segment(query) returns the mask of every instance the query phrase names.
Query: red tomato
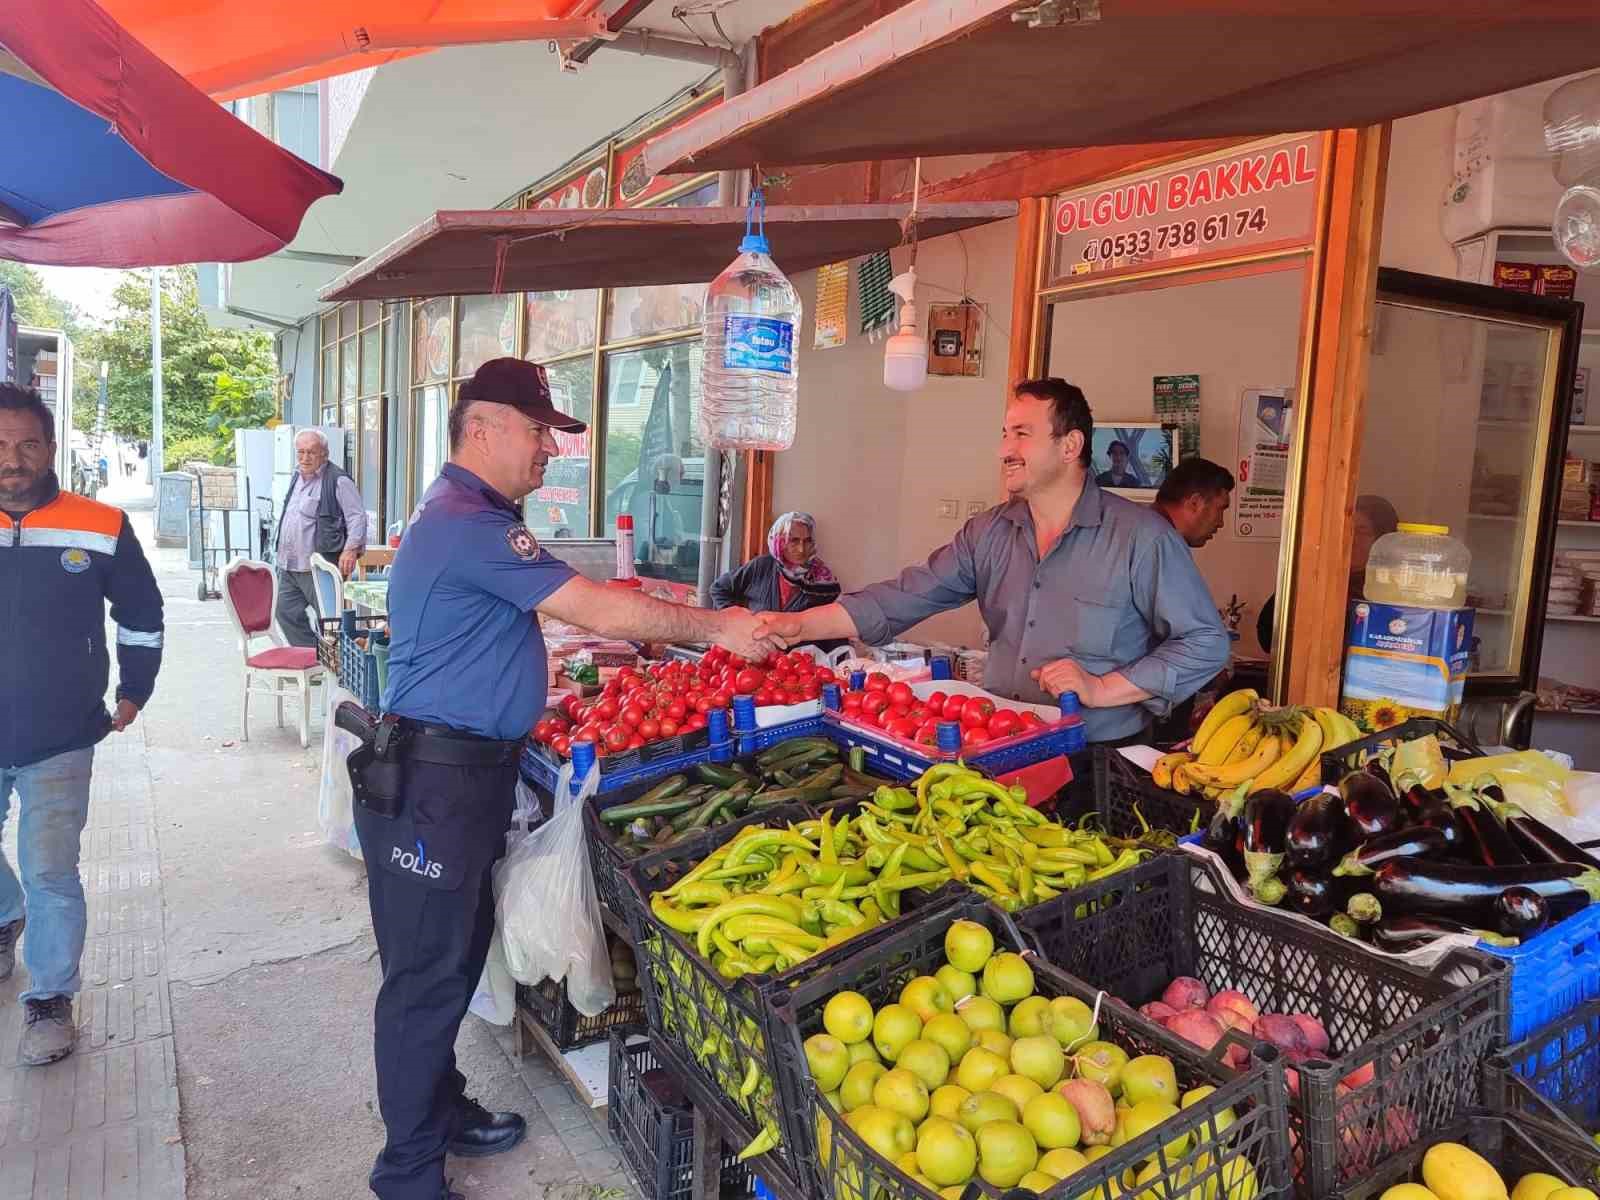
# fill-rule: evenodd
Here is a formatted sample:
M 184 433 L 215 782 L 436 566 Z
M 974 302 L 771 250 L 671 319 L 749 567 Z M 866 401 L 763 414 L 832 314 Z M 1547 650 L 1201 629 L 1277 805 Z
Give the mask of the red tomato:
M 907 706 L 891 703 L 888 710 L 894 719 L 910 719 L 912 715 L 911 709 Z
M 732 693 L 724 689 L 718 689 L 711 697 L 713 707 L 722 708 L 727 708 L 731 706 L 732 702 Z
M 888 706 L 888 700 L 883 692 L 868 692 L 861 701 L 861 709 L 864 714 L 869 715 L 881 714 Z
M 627 739 L 626 749 L 636 749 L 645 745 L 645 739 L 636 733 Z
M 947 694 L 942 691 L 936 691 L 931 693 L 923 702 L 931 711 L 938 712 L 942 712 L 945 703 L 948 698 Z
M 601 740 L 600 735 L 593 727 L 585 726 L 576 733 L 571 736 L 570 742 L 584 742 L 595 743 Z
M 681 721 L 687 713 L 688 707 L 684 700 L 674 699 L 665 708 L 665 716 L 676 721 Z
M 618 717 L 619 706 L 615 699 L 608 697 L 603 699 L 595 706 L 594 713 L 595 717 L 603 721 L 613 721 Z
M 626 727 L 618 725 L 608 730 L 605 735 L 605 744 L 608 749 L 615 751 L 619 751 L 627 748 L 630 735 Z
M 674 736 L 679 732 L 679 722 L 669 717 L 665 717 L 660 720 L 659 725 L 659 737 L 666 738 Z
M 702 695 L 693 701 L 692 708 L 694 713 L 702 716 L 710 711 L 714 706 L 710 698 Z
M 759 707 L 772 705 L 778 703 L 778 698 L 774 690 L 768 687 L 763 687 L 753 694 L 754 704 Z
M 954 721 L 959 721 L 966 704 L 967 697 L 959 694 L 948 696 L 944 704 L 940 715 L 943 720 Z
M 661 723 L 656 719 L 647 717 L 640 722 L 637 728 L 638 734 L 647 741 L 652 741 L 661 736 Z
M 937 746 L 937 721 L 931 720 L 924 720 L 918 725 L 914 737 L 917 742 L 926 745 Z
M 726 661 L 728 666 L 736 671 L 744 668 L 749 665 L 748 661 L 739 655 L 731 653 L 727 655 Z
M 560 703 L 561 710 L 568 718 L 573 720 L 577 718 L 581 702 L 577 694 L 569 692 Z
M 621 724 L 634 729 L 642 722 L 644 715 L 642 708 L 634 704 L 630 704 L 618 713 L 618 719 Z
M 864 711 L 859 714 L 859 722 L 863 725 L 875 728 L 882 728 L 881 711 L 877 713 L 873 713 Z
M 994 703 L 986 697 L 971 697 L 966 700 L 962 715 L 972 714 L 979 718 L 985 725 L 996 711 Z
M 1022 728 L 1031 730 L 1043 727 L 1045 723 L 1039 715 L 1029 710 L 1022 710 L 1017 713 Z
M 914 693 L 908 685 L 902 682 L 895 682 L 888 687 L 887 691 L 891 704 L 895 706 L 909 708 L 915 701 Z
M 542 719 L 536 723 L 533 732 L 534 739 L 540 742 L 546 742 L 550 735 L 550 723 L 549 719 Z
M 735 682 L 735 691 L 739 694 L 753 694 L 762 688 L 766 678 L 762 671 L 752 668 L 746 668 L 738 672 Z
M 870 692 L 887 692 L 890 686 L 890 678 L 882 672 L 873 672 L 867 676 L 865 683 L 866 690 Z
M 979 746 L 987 743 L 990 739 L 987 729 L 982 725 L 973 725 L 963 728 L 962 741 L 963 747 Z
M 908 717 L 901 716 L 889 721 L 885 727 L 888 732 L 897 737 L 907 739 L 913 739 L 918 729 L 916 723 Z
M 821 694 L 822 685 L 814 679 L 802 685 L 801 695 L 804 700 L 815 700 L 820 698 Z
M 846 712 L 859 713 L 862 709 L 864 693 L 851 691 L 844 694 L 841 699 L 842 710 Z
M 696 713 L 689 716 L 686 720 L 683 726 L 683 731 L 694 731 L 706 728 L 706 716 L 700 713 Z
M 564 735 L 558 735 L 553 738 L 551 745 L 553 749 L 561 756 L 566 757 L 570 755 L 570 739 Z
M 1022 727 L 1018 714 L 1012 710 L 1001 709 L 996 711 L 990 719 L 987 726 L 990 737 L 996 739 L 1007 737 L 1013 735 Z

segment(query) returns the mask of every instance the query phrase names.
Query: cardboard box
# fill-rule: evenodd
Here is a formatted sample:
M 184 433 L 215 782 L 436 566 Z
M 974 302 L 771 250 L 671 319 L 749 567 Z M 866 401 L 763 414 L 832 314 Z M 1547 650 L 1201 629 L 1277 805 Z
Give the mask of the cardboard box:
M 1367 733 L 1386 728 L 1416 715 L 1454 720 L 1459 713 L 1471 652 L 1475 610 L 1470 608 L 1444 610 L 1385 604 L 1361 600 L 1351 605 L 1340 708 Z
M 1535 293 L 1555 298 L 1574 299 L 1578 271 L 1574 267 L 1564 264 L 1540 264 L 1534 286 Z
M 1563 485 L 1572 484 L 1587 484 L 1591 482 L 1593 465 L 1589 460 L 1575 456 L 1569 456 L 1564 460 L 1562 480 Z
M 1532 294 L 1539 276 L 1540 268 L 1539 264 L 1498 261 L 1494 264 L 1492 285 L 1503 290 Z

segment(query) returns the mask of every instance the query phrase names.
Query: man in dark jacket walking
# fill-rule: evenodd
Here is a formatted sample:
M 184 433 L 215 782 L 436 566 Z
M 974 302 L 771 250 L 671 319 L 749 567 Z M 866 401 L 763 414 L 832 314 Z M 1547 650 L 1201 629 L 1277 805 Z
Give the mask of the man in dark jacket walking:
M 73 1052 L 76 1034 L 72 1014 L 86 929 L 86 907 L 78 870 L 80 834 L 86 822 L 94 746 L 109 732 L 128 729 L 152 694 L 162 652 L 163 606 L 155 577 L 122 511 L 61 490 L 52 466 L 56 451 L 53 415 L 34 392 L 0 384 L 0 611 L 10 615 L 3 629 L 10 660 L 0 676 L 0 830 L 16 797 L 20 804 L 18 842 L 21 883 L 0 854 L 0 981 L 12 974 L 18 937 L 29 926 L 23 955 L 30 986 L 20 994 L 26 1009 L 19 1058 L 26 1066 L 52 1062 Z M 115 623 L 119 676 L 114 714 L 103 703 L 109 680 L 105 602 Z

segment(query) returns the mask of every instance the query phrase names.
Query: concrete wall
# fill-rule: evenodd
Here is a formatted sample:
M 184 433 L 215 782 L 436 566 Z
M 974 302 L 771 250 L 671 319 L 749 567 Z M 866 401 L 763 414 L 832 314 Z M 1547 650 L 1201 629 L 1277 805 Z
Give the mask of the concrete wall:
M 819 550 L 849 589 L 891 576 L 951 539 L 973 504 L 986 509 L 999 499 L 997 445 L 1005 394 L 1016 224 L 1010 221 L 922 243 L 917 258 L 919 318 L 925 320 L 928 303 L 956 303 L 964 293 L 986 308 L 984 373 L 974 379 L 931 379 L 922 390 L 907 395 L 882 386 L 883 344 L 860 337 L 855 274 L 851 276 L 848 344 L 836 349 L 813 350 L 816 277 L 811 271 L 794 280 L 806 307 L 800 354 L 800 407 L 795 445 L 775 461 L 773 511 L 804 510 L 816 515 Z M 976 607 L 970 606 L 926 621 L 907 636 L 976 646 L 984 635 Z M 940 501 L 955 501 L 957 517 L 941 517 Z M 906 268 L 909 250 L 893 252 L 896 271 Z
M 1392 127 L 1380 255 L 1380 265 L 1451 278 L 1456 276 L 1456 254 L 1443 229 L 1444 209 L 1452 177 L 1455 111 L 1453 107 L 1397 120 Z

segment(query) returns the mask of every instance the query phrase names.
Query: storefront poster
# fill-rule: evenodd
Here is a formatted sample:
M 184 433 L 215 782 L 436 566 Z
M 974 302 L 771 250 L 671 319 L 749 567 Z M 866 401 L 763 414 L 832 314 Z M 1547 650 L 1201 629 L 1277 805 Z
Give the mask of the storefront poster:
M 814 339 L 814 349 L 836 348 L 845 345 L 847 337 L 847 324 L 849 262 L 842 262 L 821 266 L 817 271 L 817 294 Z
M 1200 454 L 1200 377 L 1196 374 L 1153 376 L 1153 406 L 1155 419 L 1163 425 L 1177 426 L 1180 434 L 1180 461 Z
M 1253 389 L 1243 390 L 1238 431 L 1238 453 L 1235 465 L 1236 485 L 1231 508 L 1237 538 L 1249 540 L 1273 540 L 1281 537 L 1290 450 L 1289 438 L 1292 425 L 1291 388 Z
M 1185 166 L 1065 193 L 1056 199 L 1053 214 L 1053 243 L 1049 274 L 1051 287 L 1119 275 L 1178 260 L 1188 265 L 1311 245 L 1314 236 L 1316 201 L 1322 170 L 1323 137 L 1321 133 L 1269 142 Z

